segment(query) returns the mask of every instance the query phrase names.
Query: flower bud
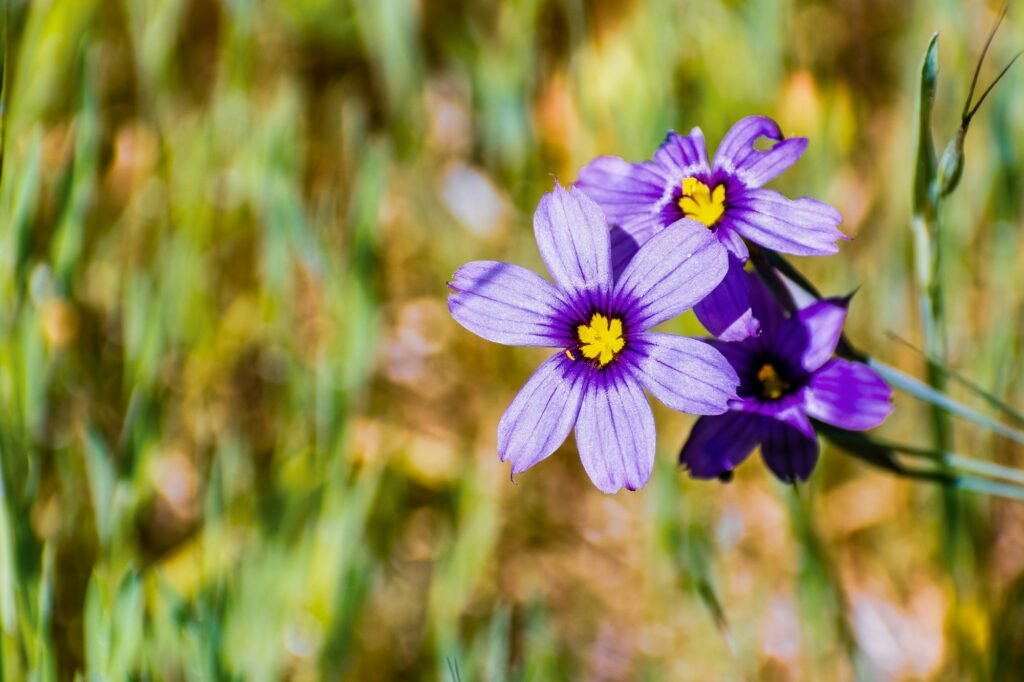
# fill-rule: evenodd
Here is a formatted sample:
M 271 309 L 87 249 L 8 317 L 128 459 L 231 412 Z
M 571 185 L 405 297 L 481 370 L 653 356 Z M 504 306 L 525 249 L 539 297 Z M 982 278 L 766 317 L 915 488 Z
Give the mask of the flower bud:
M 937 179 L 940 197 L 945 197 L 952 193 L 958 185 L 962 174 L 964 162 L 964 153 L 963 149 L 966 127 L 961 127 L 945 149 L 938 163 L 938 174 Z

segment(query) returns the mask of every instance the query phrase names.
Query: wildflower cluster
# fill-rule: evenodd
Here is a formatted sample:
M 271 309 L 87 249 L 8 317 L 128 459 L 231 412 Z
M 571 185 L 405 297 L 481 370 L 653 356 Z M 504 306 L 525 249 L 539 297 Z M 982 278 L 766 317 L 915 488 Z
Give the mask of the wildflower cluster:
M 604 492 L 641 488 L 650 479 L 655 453 L 655 424 L 643 389 L 671 408 L 700 416 L 680 455 L 681 464 L 696 478 L 725 478 L 758 445 L 769 468 L 784 481 L 806 480 L 817 461 L 816 420 L 844 430 L 865 430 L 879 425 L 891 411 L 891 388 L 863 363 L 835 357 L 849 299 L 823 299 L 802 308 L 777 300 L 761 276 L 746 269 L 752 250 L 817 257 L 838 252 L 840 214 L 835 208 L 811 198 L 790 199 L 762 186 L 796 163 L 808 144 L 806 138 L 785 138 L 774 120 L 757 116 L 742 119 L 726 134 L 710 164 L 700 128 L 683 137 L 672 131 L 650 161 L 635 164 L 609 155 L 590 161 L 570 190 L 559 185 L 541 199 L 533 221 L 537 245 L 554 284 L 527 269 L 507 263 L 474 261 L 456 271 L 450 283 L 449 310 L 457 322 L 478 335 L 496 343 L 557 348 L 520 390 L 498 425 L 498 453 L 516 475 L 552 454 L 574 428 L 581 463 L 596 486 Z M 696 339 L 654 332 L 649 329 L 692 308 L 714 339 Z M 763 137 L 776 142 L 770 149 L 759 151 L 754 144 Z

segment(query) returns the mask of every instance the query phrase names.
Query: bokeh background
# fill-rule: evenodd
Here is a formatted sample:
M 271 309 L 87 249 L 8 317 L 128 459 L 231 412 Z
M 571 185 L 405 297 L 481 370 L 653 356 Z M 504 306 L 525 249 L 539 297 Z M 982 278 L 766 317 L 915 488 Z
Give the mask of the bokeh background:
M 991 1 L 614 0 L 7 0 L 4 4 L 4 153 L 0 195 L 0 664 L 3 679 L 687 680 L 1020 679 L 1024 674 L 1024 504 L 961 492 L 959 550 L 949 553 L 938 487 L 899 478 L 827 446 L 813 479 L 796 489 L 777 483 L 753 456 L 731 484 L 691 481 L 674 463 L 692 419 L 656 406 L 659 446 L 655 476 L 643 491 L 606 497 L 589 484 L 571 443 L 512 483 L 494 451 L 500 413 L 546 352 L 493 346 L 460 328 L 447 316 L 445 281 L 467 259 L 500 259 L 541 268 L 530 217 L 539 197 L 599 153 L 647 159 L 668 130 L 702 126 L 712 148 L 736 119 L 755 112 L 775 117 L 787 133 L 812 139 L 804 158 L 772 186 L 792 196 L 812 195 L 840 207 L 850 236 L 838 256 L 798 264 L 828 294 L 857 290 L 847 331 L 858 345 L 909 374 L 924 377 L 921 358 L 890 334 L 922 346 L 910 230 L 916 81 L 929 35 L 941 31 L 935 128 L 939 149 L 955 131 L 975 61 L 999 10 Z M 951 365 L 1009 403 L 1022 406 L 1024 73 L 1018 69 L 990 97 L 967 137 L 965 179 L 942 213 Z M 979 459 L 1024 467 L 1021 449 L 970 425 L 957 424 L 955 449 Z M 985 85 L 1024 43 L 1024 8 L 1016 4 L 999 32 L 981 76 Z M 929 445 L 925 409 L 901 395 L 883 436 Z M 690 313 L 665 328 L 700 335 Z

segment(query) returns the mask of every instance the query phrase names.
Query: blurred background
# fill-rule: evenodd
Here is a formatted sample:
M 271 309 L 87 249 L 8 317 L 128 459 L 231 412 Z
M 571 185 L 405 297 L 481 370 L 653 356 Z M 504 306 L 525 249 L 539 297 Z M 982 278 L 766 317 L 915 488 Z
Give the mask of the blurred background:
M 445 281 L 465 260 L 497 258 L 541 269 L 530 219 L 539 197 L 599 153 L 648 159 L 668 130 L 702 126 L 712 150 L 734 121 L 755 112 L 777 118 L 786 134 L 811 138 L 805 157 L 771 186 L 792 196 L 811 195 L 840 207 L 850 236 L 838 256 L 798 264 L 829 295 L 857 290 L 847 331 L 856 344 L 911 375 L 924 377 L 922 359 L 889 334 L 921 346 L 910 224 L 916 83 L 929 35 L 940 30 L 935 130 L 940 151 L 956 128 L 974 64 L 1000 8 L 989 1 L 617 0 L 5 0 L 4 153 L 0 195 L 0 664 L 3 679 L 334 680 L 886 680 L 1021 679 L 1024 671 L 1024 504 L 961 493 L 961 548 L 949 559 L 939 488 L 882 472 L 827 446 L 812 480 L 794 490 L 775 481 L 754 455 L 730 484 L 691 481 L 674 463 L 692 420 L 656 405 L 659 445 L 655 475 L 645 490 L 605 497 L 588 482 L 572 443 L 513 482 L 494 452 L 499 416 L 547 351 L 495 346 L 458 327 L 447 314 Z M 965 179 L 942 210 L 951 365 L 999 397 L 1022 407 L 1024 88 L 1017 68 L 986 102 L 967 137 Z M 954 448 L 979 459 L 1024 467 L 1020 446 L 958 423 Z M 1024 43 L 1024 7 L 1012 6 L 981 73 L 984 86 Z M 900 396 L 883 436 L 928 446 L 927 413 Z M 665 327 L 678 333 L 703 333 L 689 313 Z

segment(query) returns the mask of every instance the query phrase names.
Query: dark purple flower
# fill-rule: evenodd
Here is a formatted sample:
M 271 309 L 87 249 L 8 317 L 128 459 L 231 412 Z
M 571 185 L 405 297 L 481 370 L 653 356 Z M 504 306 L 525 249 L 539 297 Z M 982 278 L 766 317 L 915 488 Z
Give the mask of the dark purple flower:
M 450 282 L 449 310 L 457 322 L 481 337 L 502 344 L 559 348 L 525 384 L 504 414 L 498 426 L 498 448 L 501 461 L 511 460 L 513 476 L 554 453 L 575 425 L 577 446 L 584 467 L 595 485 L 604 492 L 640 488 L 649 480 L 655 453 L 654 419 L 643 388 L 673 409 L 703 415 L 723 413 L 739 382 L 734 371 L 720 353 L 699 340 L 646 331 L 694 306 L 723 277 L 727 259 L 706 229 L 692 220 L 656 236 L 639 251 L 617 280 L 612 277 L 610 236 L 607 222 L 599 207 L 579 191 L 557 188 L 542 198 L 534 218 L 535 238 L 554 285 L 527 269 L 507 263 L 476 260 L 461 267 Z
M 838 251 L 837 241 L 846 237 L 837 228 L 842 218 L 837 209 L 809 197 L 791 200 L 777 192 L 761 187 L 798 161 L 808 143 L 806 138 L 784 138 L 777 124 L 765 116 L 743 118 L 730 129 L 709 166 L 703 134 L 697 127 L 686 137 L 671 131 L 650 162 L 631 163 L 614 156 L 597 157 L 582 170 L 576 185 L 599 204 L 614 227 L 612 239 L 615 273 L 625 266 L 638 247 L 666 227 L 685 217 L 699 221 L 713 232 L 722 249 L 729 252 L 729 267 L 725 277 L 709 296 L 695 306 L 695 313 L 712 334 L 726 340 L 738 340 L 757 333 L 757 323 L 749 308 L 743 266 L 749 255 L 744 239 L 782 253 L 807 256 L 833 254 Z M 761 136 L 778 142 L 770 149 L 761 152 L 753 146 Z
M 727 477 L 759 444 L 766 464 L 783 481 L 807 480 L 818 458 L 818 445 L 811 418 L 848 430 L 865 430 L 880 425 L 892 411 L 892 390 L 868 365 L 832 357 L 840 337 L 847 310 L 848 299 L 825 299 L 812 303 L 788 317 L 753 273 L 749 277 L 752 307 L 762 326 L 762 334 L 737 342 L 709 341 L 729 360 L 740 378 L 739 399 L 730 403 L 730 411 L 720 416 L 700 417 L 680 453 L 680 462 L 696 478 Z

